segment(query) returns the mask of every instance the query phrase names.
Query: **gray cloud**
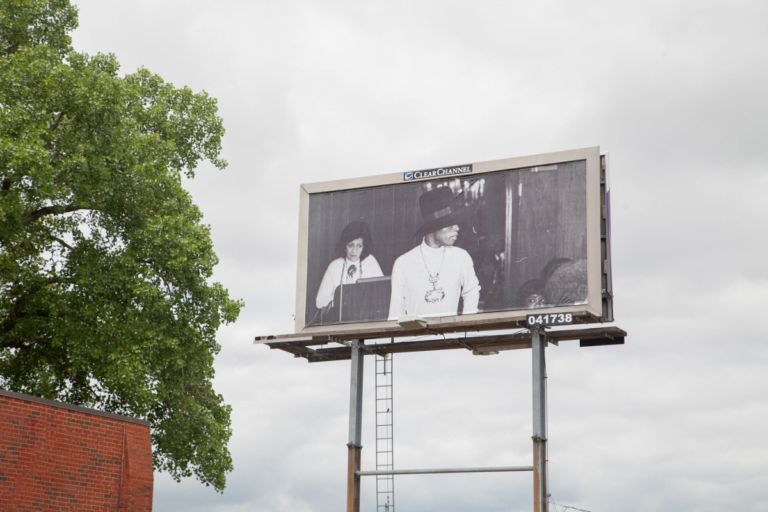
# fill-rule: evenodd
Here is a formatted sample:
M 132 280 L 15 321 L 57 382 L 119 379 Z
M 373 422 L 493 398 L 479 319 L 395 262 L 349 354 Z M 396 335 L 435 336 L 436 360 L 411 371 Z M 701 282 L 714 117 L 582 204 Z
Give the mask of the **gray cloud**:
M 215 277 L 247 303 L 238 323 L 221 329 L 216 385 L 234 408 L 232 450 L 236 467 L 222 496 L 190 480 L 177 484 L 161 474 L 156 477 L 155 510 L 311 512 L 338 511 L 344 504 L 349 367 L 343 362 L 314 365 L 250 344 L 254 335 L 293 331 L 298 184 L 597 145 L 611 154 L 616 322 L 630 332 L 626 346 L 584 349 L 570 343 L 549 349 L 551 487 L 554 501 L 593 511 L 768 511 L 768 442 L 765 437 L 768 351 L 761 326 L 768 297 L 768 208 L 763 197 L 768 189 L 768 99 L 768 4 L 759 1 L 607 2 L 394 1 L 387 4 L 344 1 L 224 2 L 83 0 L 75 46 L 86 51 L 115 52 L 127 73 L 143 65 L 171 81 L 216 96 L 227 128 L 224 151 L 231 168 L 220 173 L 204 166 L 188 186 L 210 227 L 221 261 Z M 527 464 L 530 459 L 530 352 L 514 351 L 483 359 L 459 351 L 396 357 L 396 460 L 399 467 Z M 398 506 L 414 510 L 476 511 L 529 510 L 532 502 L 529 475 L 501 475 L 398 477 Z M 373 466 L 371 380 L 367 381 L 363 466 Z M 373 480 L 364 482 L 363 505 L 373 509 Z

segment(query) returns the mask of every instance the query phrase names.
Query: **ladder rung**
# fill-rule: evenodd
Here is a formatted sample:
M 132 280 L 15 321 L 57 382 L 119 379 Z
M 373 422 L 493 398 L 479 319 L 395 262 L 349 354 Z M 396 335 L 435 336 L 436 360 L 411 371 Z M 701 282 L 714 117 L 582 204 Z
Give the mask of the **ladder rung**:
M 394 471 L 393 454 L 393 416 L 392 412 L 393 402 L 393 370 L 391 353 L 386 355 L 375 355 L 375 373 L 376 377 L 375 384 L 376 443 L 375 447 L 376 467 L 378 471 Z M 376 512 L 394 512 L 394 474 L 377 475 L 376 484 Z

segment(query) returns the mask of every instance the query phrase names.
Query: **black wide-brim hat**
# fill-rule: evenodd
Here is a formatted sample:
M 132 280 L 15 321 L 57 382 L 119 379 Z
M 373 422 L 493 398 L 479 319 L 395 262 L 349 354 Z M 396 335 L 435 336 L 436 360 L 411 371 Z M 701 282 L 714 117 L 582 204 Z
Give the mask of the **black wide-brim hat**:
M 422 223 L 416 232 L 416 235 L 422 236 L 448 226 L 460 224 L 466 220 L 470 211 L 456 199 L 464 196 L 461 194 L 455 198 L 449 187 L 439 187 L 426 192 L 418 199 L 422 217 Z

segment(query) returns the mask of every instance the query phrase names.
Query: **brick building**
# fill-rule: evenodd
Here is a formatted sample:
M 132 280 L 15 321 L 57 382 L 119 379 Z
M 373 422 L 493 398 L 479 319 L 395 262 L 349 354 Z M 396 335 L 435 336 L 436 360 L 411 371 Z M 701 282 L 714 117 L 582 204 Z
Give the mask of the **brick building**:
M 66 512 L 116 511 L 123 512 L 143 512 L 152 510 L 153 471 L 149 423 L 132 418 L 6 391 L 0 389 L 0 511 L 7 512 L 57 511 Z

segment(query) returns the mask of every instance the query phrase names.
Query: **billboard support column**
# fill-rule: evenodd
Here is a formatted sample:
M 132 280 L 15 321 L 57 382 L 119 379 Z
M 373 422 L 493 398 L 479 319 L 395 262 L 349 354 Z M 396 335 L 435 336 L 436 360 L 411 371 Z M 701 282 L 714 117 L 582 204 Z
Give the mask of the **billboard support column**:
M 360 488 L 361 452 L 362 448 L 361 441 L 362 413 L 363 381 L 363 370 L 364 366 L 363 353 L 363 346 L 364 340 L 352 341 L 350 348 L 351 352 L 350 408 L 349 417 L 348 458 L 347 501 L 347 512 L 360 512 Z
M 547 458 L 546 397 L 546 366 L 545 359 L 546 337 L 543 329 L 535 328 L 531 330 L 532 347 L 533 421 L 533 476 L 534 498 L 534 512 L 548 512 Z

